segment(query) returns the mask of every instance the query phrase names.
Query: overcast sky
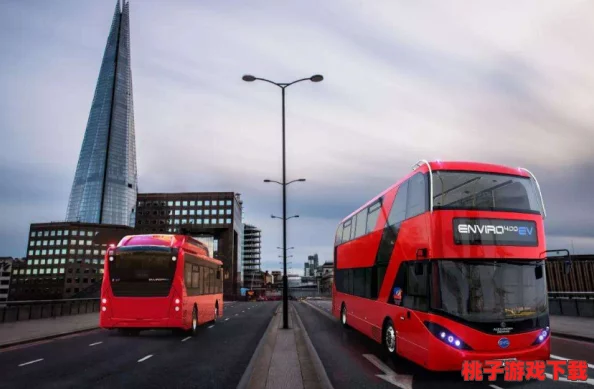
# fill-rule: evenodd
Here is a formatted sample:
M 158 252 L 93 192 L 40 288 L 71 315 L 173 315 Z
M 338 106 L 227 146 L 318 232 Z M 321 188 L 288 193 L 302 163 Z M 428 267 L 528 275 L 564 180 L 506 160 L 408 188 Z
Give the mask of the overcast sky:
M 243 193 L 246 221 L 263 229 L 263 269 L 280 269 L 281 221 L 269 216 L 282 213 L 280 185 L 261 183 L 264 178 L 281 180 L 281 90 L 265 83 L 243 83 L 241 76 L 247 73 L 281 82 L 323 73 L 323 83 L 302 82 L 287 89 L 287 179 L 306 178 L 307 182 L 289 186 L 288 212 L 302 217 L 288 221 L 288 246 L 293 246 L 292 271 L 301 273 L 308 254 L 319 253 L 320 261 L 331 260 L 334 231 L 340 219 L 406 174 L 418 159 L 474 160 L 529 168 L 539 178 L 549 216 L 545 225 L 550 249 L 574 245 L 576 253 L 594 253 L 594 148 L 593 2 L 568 0 L 503 2 L 435 1 L 256 1 L 132 0 L 131 5 L 132 60 L 139 183 L 140 192 L 231 191 Z M 87 1 L 67 0 L 2 0 L 0 10 L 0 255 L 24 256 L 29 223 L 63 220 L 110 24 L 116 0 Z

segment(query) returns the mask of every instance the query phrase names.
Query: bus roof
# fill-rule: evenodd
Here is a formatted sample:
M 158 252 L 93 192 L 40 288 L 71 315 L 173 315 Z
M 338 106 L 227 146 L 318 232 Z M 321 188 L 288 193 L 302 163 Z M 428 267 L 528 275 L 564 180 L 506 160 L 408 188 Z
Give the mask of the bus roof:
M 209 251 L 207 246 L 203 243 L 192 237 L 187 235 L 175 234 L 143 234 L 139 235 L 128 235 L 121 239 L 117 246 L 119 247 L 124 246 L 163 246 L 175 248 L 181 248 L 185 242 L 191 245 L 196 246 L 204 250 L 208 256 Z M 212 258 L 217 261 L 216 259 Z
M 437 160 L 433 161 L 428 161 L 432 171 L 442 170 L 457 171 L 468 171 L 492 173 L 520 176 L 528 178 L 531 176 L 520 168 L 514 168 L 507 166 L 494 164 L 466 161 L 444 161 Z M 427 164 L 420 163 L 404 177 L 358 208 L 340 221 L 339 226 L 347 220 L 363 209 L 367 207 L 409 178 L 418 172 L 426 173 L 428 170 Z

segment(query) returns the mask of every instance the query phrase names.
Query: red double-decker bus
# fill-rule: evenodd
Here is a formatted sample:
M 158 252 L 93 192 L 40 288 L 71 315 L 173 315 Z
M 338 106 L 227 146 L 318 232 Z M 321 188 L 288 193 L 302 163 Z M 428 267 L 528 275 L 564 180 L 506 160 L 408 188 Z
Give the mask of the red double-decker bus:
M 206 322 L 215 321 L 223 312 L 223 289 L 222 262 L 210 257 L 206 246 L 192 237 L 183 235 L 135 235 L 124 237 L 117 246 L 110 246 L 106 252 L 103 280 L 101 294 L 100 328 L 119 329 L 128 334 L 137 334 L 142 330 L 158 328 L 177 329 L 195 334 L 198 326 Z
M 334 247 L 335 281 L 333 288 L 333 313 L 345 327 L 349 326 L 381 343 L 389 354 L 397 354 L 433 371 L 459 371 L 464 360 L 491 360 L 496 359 L 547 360 L 550 355 L 550 334 L 545 269 L 543 254 L 546 249 L 544 227 L 545 208 L 538 183 L 529 170 L 481 163 L 419 161 L 409 175 L 368 202 L 343 220 L 337 228 Z

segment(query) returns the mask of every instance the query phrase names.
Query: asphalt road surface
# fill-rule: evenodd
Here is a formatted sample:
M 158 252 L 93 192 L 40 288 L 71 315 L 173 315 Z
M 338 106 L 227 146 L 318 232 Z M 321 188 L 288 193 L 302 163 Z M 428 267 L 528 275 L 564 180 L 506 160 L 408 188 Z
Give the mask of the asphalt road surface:
M 482 382 L 465 382 L 459 373 L 431 373 L 401 358 L 386 358 L 380 345 L 363 335 L 351 329 L 344 329 L 337 319 L 329 317 L 331 310 L 331 300 L 308 300 L 308 302 L 294 303 L 334 388 L 389 388 L 393 389 L 411 387 L 415 389 L 437 388 L 442 389 L 470 387 L 477 387 L 495 389 L 525 389 L 586 389 L 594 387 L 594 344 L 558 338 L 552 338 L 552 358 L 576 359 L 587 360 L 590 365 L 588 371 L 589 381 L 580 383 L 561 381 L 555 381 L 551 378 L 552 368 L 547 368 L 548 378 L 544 381 L 504 382 L 502 379 L 492 383 L 486 379 Z M 399 386 L 377 376 L 391 374 L 390 372 L 396 373 L 393 379 Z M 315 305 L 318 309 L 312 308 L 309 304 Z
M 18 346 L 0 351 L 0 388 L 7 388 L 166 388 L 236 388 L 251 358 L 271 319 L 278 302 L 232 302 L 225 305 L 224 316 L 215 323 L 209 323 L 199 328 L 198 334 L 194 337 L 176 335 L 166 330 L 142 332 L 139 337 L 125 337 L 114 331 L 98 330 L 92 332 L 24 346 Z

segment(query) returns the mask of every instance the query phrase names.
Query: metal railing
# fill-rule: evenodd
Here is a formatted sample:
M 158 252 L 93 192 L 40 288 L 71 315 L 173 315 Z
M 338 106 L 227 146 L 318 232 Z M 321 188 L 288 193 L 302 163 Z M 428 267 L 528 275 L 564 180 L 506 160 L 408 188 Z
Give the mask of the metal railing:
M 594 292 L 548 292 L 549 306 L 549 311 L 551 315 L 575 316 L 580 317 L 594 318 Z
M 75 315 L 95 312 L 99 312 L 100 306 L 100 298 L 84 298 L 80 299 L 42 300 L 12 301 L 3 302 L 0 308 L 0 323 L 50 318 Z
M 76 298 L 74 299 L 46 300 L 8 301 L 0 303 L 0 323 L 4 323 L 75 315 L 88 313 L 99 312 L 100 308 L 100 298 Z M 594 318 L 594 292 L 548 292 L 549 308 L 550 315 L 558 315 Z M 331 293 L 327 290 L 291 288 L 288 292 L 296 298 L 321 296 L 330 297 Z

